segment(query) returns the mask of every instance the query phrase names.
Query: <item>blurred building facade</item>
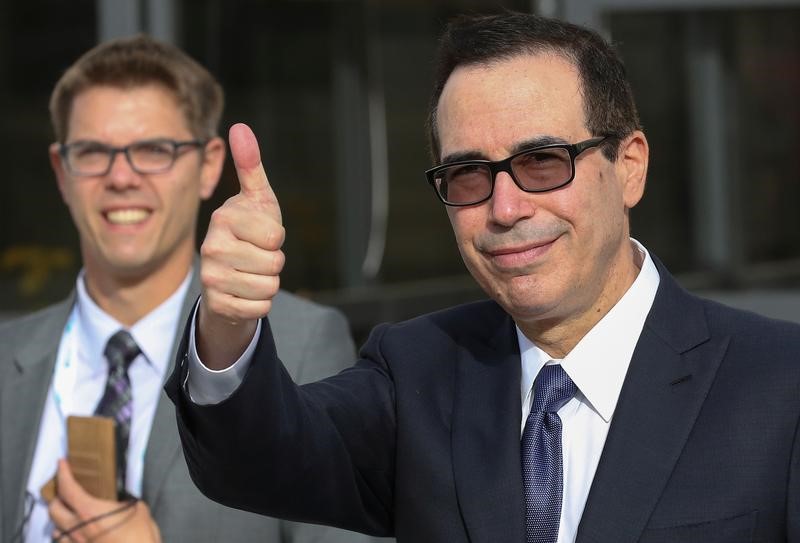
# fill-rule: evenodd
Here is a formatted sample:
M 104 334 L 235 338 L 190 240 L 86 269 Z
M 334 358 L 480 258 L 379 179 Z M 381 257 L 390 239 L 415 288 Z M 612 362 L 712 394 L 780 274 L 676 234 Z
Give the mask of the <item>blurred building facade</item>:
M 143 31 L 181 46 L 218 76 L 228 96 L 221 134 L 234 122 L 247 121 L 260 139 L 265 166 L 280 200 L 287 229 L 284 287 L 345 309 L 359 336 L 368 326 L 482 296 L 461 264 L 445 213 L 422 175 L 429 164 L 425 127 L 436 37 L 448 17 L 464 11 L 529 10 L 594 26 L 617 43 L 629 72 L 653 155 L 645 199 L 632 213 L 633 231 L 690 288 L 712 292 L 769 314 L 767 299 L 796 300 L 800 316 L 800 140 L 800 0 L 540 0 L 510 1 L 450 0 L 430 3 L 418 0 L 31 0 L 0 5 L 0 112 L 0 155 L 6 171 L 0 189 L 0 315 L 12 315 L 50 303 L 70 291 L 80 261 L 77 240 L 48 164 L 47 146 L 53 139 L 47 112 L 48 93 L 62 72 L 77 56 L 101 40 Z M 214 199 L 205 206 L 199 223 L 201 240 L 210 212 L 238 189 L 230 162 Z M 767 296 L 742 295 L 761 291 Z

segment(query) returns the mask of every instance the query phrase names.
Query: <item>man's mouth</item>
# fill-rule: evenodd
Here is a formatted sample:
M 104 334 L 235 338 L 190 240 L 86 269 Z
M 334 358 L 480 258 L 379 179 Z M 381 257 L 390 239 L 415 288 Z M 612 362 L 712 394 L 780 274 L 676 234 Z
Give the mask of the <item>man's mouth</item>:
M 516 268 L 526 266 L 534 263 L 548 251 L 556 240 L 558 238 L 550 240 L 540 241 L 512 247 L 506 247 L 489 250 L 484 254 L 487 254 L 494 264 L 501 268 Z
M 117 209 L 105 212 L 106 219 L 111 223 L 117 225 L 128 225 L 140 223 L 147 219 L 152 212 L 142 208 L 127 208 L 125 209 Z

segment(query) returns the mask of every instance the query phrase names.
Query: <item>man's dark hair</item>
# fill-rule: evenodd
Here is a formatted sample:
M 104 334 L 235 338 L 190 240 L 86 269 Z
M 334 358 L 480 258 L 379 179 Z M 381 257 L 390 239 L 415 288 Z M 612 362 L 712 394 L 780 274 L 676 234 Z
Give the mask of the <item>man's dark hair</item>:
M 611 143 L 603 146 L 603 153 L 611 162 L 616 160 L 620 140 L 640 128 L 639 118 L 622 61 L 612 46 L 596 33 L 588 29 L 562 21 L 525 13 L 505 12 L 501 14 L 457 17 L 448 24 L 440 40 L 434 75 L 434 89 L 430 105 L 428 123 L 430 150 L 435 163 L 439 162 L 441 149 L 437 131 L 437 109 L 440 96 L 449 77 L 457 67 L 468 65 L 485 65 L 527 54 L 552 54 L 559 55 L 574 65 L 579 73 L 587 128 L 592 136 L 610 136 Z

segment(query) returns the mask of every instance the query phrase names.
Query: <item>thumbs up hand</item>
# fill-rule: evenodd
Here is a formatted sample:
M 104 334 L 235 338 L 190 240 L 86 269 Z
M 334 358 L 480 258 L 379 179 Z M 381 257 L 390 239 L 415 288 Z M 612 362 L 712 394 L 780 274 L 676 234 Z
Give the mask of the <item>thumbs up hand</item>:
M 279 204 L 270 185 L 261 161 L 258 143 L 251 129 L 246 124 L 236 124 L 230 128 L 229 141 L 241 191 L 229 199 L 212 214 L 207 233 L 200 250 L 202 293 L 196 332 L 196 342 L 199 356 L 205 365 L 212 369 L 222 369 L 232 364 L 241 355 L 255 332 L 257 321 L 269 312 L 272 299 L 279 289 L 279 275 L 286 260 L 281 249 L 285 236 Z

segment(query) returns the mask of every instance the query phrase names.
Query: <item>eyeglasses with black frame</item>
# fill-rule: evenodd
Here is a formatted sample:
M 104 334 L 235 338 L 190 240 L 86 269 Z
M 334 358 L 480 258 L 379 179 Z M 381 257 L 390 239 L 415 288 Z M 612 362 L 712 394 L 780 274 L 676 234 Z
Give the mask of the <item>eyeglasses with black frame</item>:
M 467 160 L 448 163 L 430 169 L 425 172 L 428 180 L 440 200 L 447 206 L 468 206 L 486 201 L 492 197 L 496 177 L 499 172 L 505 172 L 509 174 L 517 186 L 523 191 L 533 193 L 552 191 L 567 185 L 575 178 L 575 159 L 584 151 L 598 146 L 611 136 L 605 136 L 588 139 L 574 144 L 551 144 L 525 149 L 499 161 L 479 160 Z
M 181 141 L 162 138 L 136 141 L 121 147 L 110 146 L 96 141 L 83 140 L 60 145 L 59 152 L 66 166 L 67 171 L 74 176 L 102 176 L 108 174 L 118 153 L 124 154 L 129 164 L 134 171 L 140 174 L 154 174 L 166 172 L 171 169 L 183 149 L 204 147 L 207 142 L 202 140 L 191 140 Z

